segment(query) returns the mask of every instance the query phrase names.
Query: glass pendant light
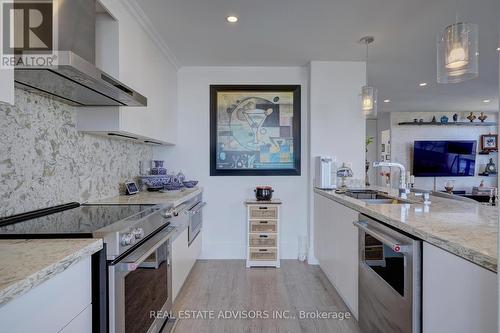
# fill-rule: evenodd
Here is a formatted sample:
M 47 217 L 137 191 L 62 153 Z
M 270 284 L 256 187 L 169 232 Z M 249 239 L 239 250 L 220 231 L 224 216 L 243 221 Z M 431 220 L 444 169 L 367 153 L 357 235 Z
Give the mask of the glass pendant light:
M 478 77 L 478 60 L 479 56 L 478 47 L 478 25 L 464 22 L 459 22 L 458 17 L 458 2 L 457 7 L 456 23 L 446 27 L 443 33 L 438 36 L 437 47 L 437 83 L 456 83 L 461 82 Z
M 374 36 L 367 36 L 360 39 L 358 43 L 366 45 L 366 85 L 362 87 L 361 92 L 361 106 L 363 111 L 367 117 L 377 117 L 377 89 L 374 87 L 368 84 L 368 45 L 374 42 Z

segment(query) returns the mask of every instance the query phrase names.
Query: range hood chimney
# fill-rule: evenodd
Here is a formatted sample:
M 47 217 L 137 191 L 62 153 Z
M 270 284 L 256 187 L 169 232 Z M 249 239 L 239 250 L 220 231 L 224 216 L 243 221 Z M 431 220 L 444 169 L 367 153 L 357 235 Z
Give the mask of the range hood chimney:
M 95 48 L 96 4 L 95 0 L 53 0 L 53 15 L 54 29 L 57 33 L 57 50 L 53 51 L 57 58 L 57 66 L 35 67 L 23 64 L 15 67 L 15 81 L 17 86 L 32 91 L 57 98 L 74 106 L 147 106 L 147 98 L 95 67 Z

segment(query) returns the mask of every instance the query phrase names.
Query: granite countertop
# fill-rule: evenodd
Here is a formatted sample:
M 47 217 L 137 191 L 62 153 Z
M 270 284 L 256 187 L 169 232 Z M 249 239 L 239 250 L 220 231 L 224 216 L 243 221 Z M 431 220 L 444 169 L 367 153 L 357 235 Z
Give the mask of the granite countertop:
M 85 257 L 93 254 L 102 249 L 103 244 L 101 239 L 37 239 L 23 240 L 18 239 L 14 240 L 0 240 L 0 307 L 17 297 L 22 295 L 59 273 L 65 270 Z
M 133 195 L 120 195 L 103 199 L 93 202 L 89 202 L 89 204 L 121 204 L 125 205 L 130 204 L 172 204 L 174 207 L 179 205 L 186 201 L 191 199 L 203 191 L 202 187 L 195 187 L 190 189 L 183 189 L 178 191 L 156 192 L 143 191 Z
M 431 196 L 431 204 L 427 207 L 421 203 L 399 204 L 394 205 L 388 204 L 371 205 L 357 199 L 349 197 L 343 194 L 338 194 L 333 191 L 314 189 L 314 192 L 385 223 L 456 255 L 496 273 L 497 271 L 498 208 L 478 204 Z M 371 187 L 371 189 L 388 192 L 386 188 Z M 397 197 L 397 191 L 389 191 L 391 196 Z M 422 201 L 410 195 L 409 200 Z

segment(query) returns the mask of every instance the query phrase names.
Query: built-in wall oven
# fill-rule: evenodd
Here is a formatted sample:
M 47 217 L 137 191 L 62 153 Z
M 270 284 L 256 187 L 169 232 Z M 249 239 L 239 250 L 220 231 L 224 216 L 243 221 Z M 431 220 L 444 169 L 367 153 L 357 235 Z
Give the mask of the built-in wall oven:
M 171 261 L 171 244 L 170 239 L 175 227 L 167 226 L 123 258 L 119 257 L 109 264 L 109 279 L 110 315 L 109 322 L 110 332 L 121 333 L 156 333 L 161 330 L 168 318 L 172 305 L 172 289 L 171 276 L 172 272 Z
M 359 228 L 359 324 L 362 332 L 369 333 L 421 333 L 421 241 L 370 218 L 360 213 L 359 220 L 353 223 Z

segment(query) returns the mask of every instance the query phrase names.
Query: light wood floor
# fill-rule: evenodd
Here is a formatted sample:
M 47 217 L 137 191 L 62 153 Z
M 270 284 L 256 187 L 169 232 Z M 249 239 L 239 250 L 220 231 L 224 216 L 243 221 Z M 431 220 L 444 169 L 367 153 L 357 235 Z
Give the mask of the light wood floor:
M 216 333 L 260 332 L 264 333 L 279 332 L 292 332 L 349 333 L 360 332 L 357 323 L 351 314 L 351 319 L 301 319 L 299 311 L 314 311 L 345 312 L 349 310 L 318 266 L 312 266 L 293 260 L 281 260 L 281 268 L 258 268 L 246 269 L 244 260 L 199 260 L 194 266 L 174 305 L 174 314 L 180 315 L 179 311 L 214 311 L 213 315 L 217 317 L 220 310 L 237 311 L 268 311 L 268 315 L 272 317 L 272 311 L 289 311 L 289 316 L 297 316 L 293 319 L 179 319 L 173 333 Z

